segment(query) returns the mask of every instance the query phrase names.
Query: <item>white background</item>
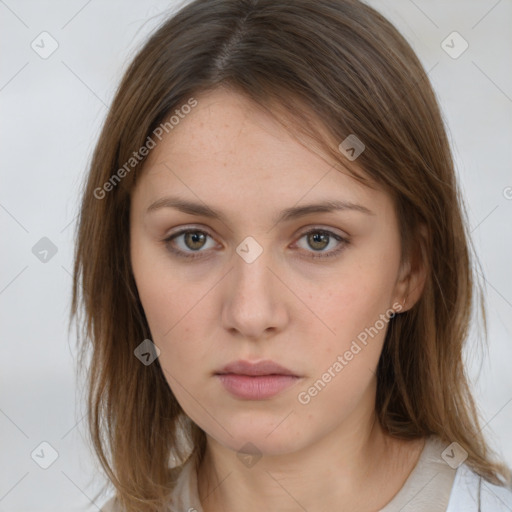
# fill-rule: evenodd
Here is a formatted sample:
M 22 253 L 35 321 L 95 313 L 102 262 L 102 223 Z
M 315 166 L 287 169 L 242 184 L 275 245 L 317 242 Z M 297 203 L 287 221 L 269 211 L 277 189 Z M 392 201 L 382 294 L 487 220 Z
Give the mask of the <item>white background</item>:
M 176 4 L 168 1 L 46 1 L 0 0 L 0 34 L 2 57 L 0 64 L 1 151 L 0 214 L 2 248 L 0 264 L 0 321 L 2 356 L 0 360 L 0 511 L 46 511 L 97 510 L 106 497 L 89 502 L 104 480 L 84 441 L 83 398 L 75 378 L 75 330 L 67 331 L 71 284 L 72 256 L 79 187 L 116 86 L 127 63 L 146 36 Z M 512 464 L 512 343 L 512 193 L 503 192 L 512 185 L 512 76 L 510 67 L 512 48 L 512 2 L 508 0 L 459 0 L 450 2 L 417 0 L 373 1 L 369 2 L 389 18 L 408 39 L 428 71 L 444 113 L 469 214 L 473 240 L 484 271 L 489 319 L 489 351 L 484 361 L 473 347 L 468 353 L 472 362 L 470 373 L 485 426 L 484 431 L 493 446 Z M 453 30 L 459 32 L 470 46 L 457 60 L 450 57 L 440 45 Z M 48 59 L 42 59 L 30 46 L 43 30 L 49 32 L 60 46 Z M 44 471 L 31 458 L 32 451 L 45 440 L 58 452 L 58 459 Z M 44 264 L 32 252 L 32 248 L 42 237 L 48 237 L 59 251 Z

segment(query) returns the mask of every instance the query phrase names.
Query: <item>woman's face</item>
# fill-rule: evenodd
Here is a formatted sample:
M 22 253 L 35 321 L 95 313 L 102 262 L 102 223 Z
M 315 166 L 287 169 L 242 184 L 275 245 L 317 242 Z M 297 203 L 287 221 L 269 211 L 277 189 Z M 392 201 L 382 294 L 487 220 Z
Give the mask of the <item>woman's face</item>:
M 333 432 L 351 429 L 373 413 L 375 396 L 375 373 L 389 320 L 404 298 L 405 282 L 399 275 L 400 242 L 398 226 L 391 199 L 384 193 L 363 186 L 294 139 L 282 126 L 242 96 L 218 90 L 196 97 L 198 103 L 154 146 L 131 200 L 131 257 L 136 283 L 165 378 L 185 413 L 216 442 L 237 451 L 249 442 L 264 454 L 283 454 L 305 448 Z M 329 201 L 343 203 L 348 207 L 324 211 L 311 207 Z M 171 206 L 172 201 L 182 202 L 182 208 Z

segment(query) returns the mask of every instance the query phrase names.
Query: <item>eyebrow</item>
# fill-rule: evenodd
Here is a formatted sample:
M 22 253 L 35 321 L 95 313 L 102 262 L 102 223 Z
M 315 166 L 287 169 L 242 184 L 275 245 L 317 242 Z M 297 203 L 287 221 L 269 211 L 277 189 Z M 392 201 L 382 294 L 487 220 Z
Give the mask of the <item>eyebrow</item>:
M 341 200 L 325 200 L 318 203 L 284 209 L 274 218 L 273 222 L 278 223 L 302 217 L 313 213 L 317 213 L 349 210 L 356 211 L 369 215 L 374 215 L 376 214 L 364 206 L 347 201 Z M 226 219 L 223 213 L 204 204 L 192 202 L 175 196 L 166 196 L 155 201 L 146 209 L 146 214 L 150 213 L 162 208 L 174 208 L 182 212 L 197 216 L 201 216 L 219 220 L 225 224 Z

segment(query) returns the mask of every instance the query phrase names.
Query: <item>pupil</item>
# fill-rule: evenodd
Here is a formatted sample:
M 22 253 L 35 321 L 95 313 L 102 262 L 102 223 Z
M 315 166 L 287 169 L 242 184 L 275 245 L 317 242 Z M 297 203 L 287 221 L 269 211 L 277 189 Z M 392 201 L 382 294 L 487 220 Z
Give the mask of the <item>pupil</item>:
M 320 249 L 324 248 L 328 243 L 328 234 L 316 233 L 312 235 L 313 242 L 312 246 L 315 248 Z M 321 247 L 316 246 L 314 245 L 318 243 L 320 243 Z M 323 244 L 321 239 L 323 239 Z
M 192 249 L 197 249 L 201 247 L 200 239 L 205 237 L 203 233 L 188 233 L 188 235 L 186 235 L 192 239 Z M 199 246 L 194 246 L 194 244 L 198 243 L 199 241 Z

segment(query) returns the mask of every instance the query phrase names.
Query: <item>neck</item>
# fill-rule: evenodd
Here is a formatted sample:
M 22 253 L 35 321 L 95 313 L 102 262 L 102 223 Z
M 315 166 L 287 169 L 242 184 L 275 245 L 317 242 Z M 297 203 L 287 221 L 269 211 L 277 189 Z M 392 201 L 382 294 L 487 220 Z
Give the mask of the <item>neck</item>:
M 217 512 L 275 510 L 286 512 L 314 512 L 331 508 L 338 511 L 373 510 L 381 508 L 389 502 L 402 486 L 418 459 L 424 442 L 407 442 L 394 439 L 384 434 L 373 412 L 362 423 L 360 418 L 354 419 L 354 423 L 332 431 L 316 442 L 292 453 L 276 455 L 264 455 L 251 467 L 246 467 L 238 458 L 236 452 L 224 447 L 208 436 L 206 451 L 198 472 L 199 495 L 205 512 Z

